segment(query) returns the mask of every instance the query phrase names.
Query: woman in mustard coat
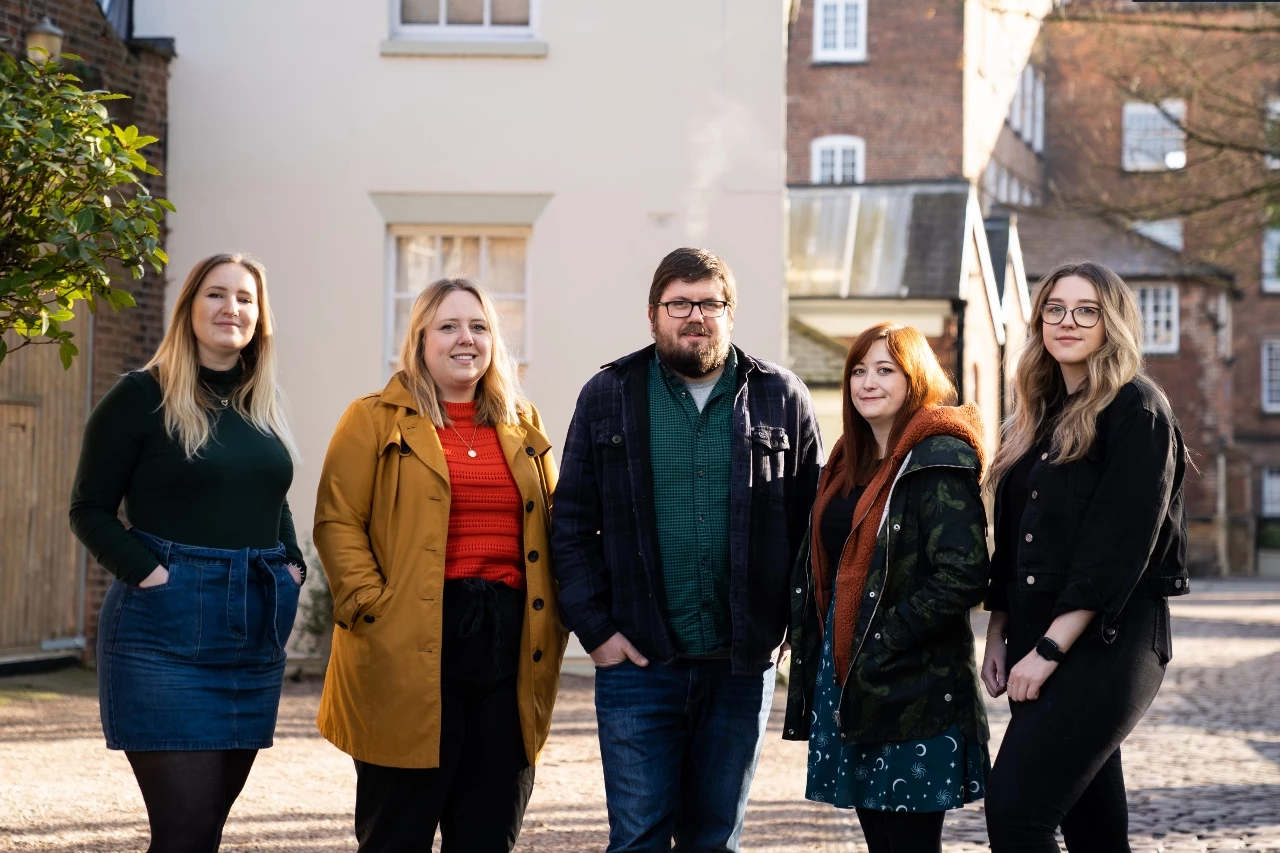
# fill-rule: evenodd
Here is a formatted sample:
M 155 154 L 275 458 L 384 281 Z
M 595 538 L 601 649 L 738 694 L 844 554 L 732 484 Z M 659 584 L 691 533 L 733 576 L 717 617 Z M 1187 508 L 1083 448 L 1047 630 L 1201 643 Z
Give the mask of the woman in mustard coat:
M 337 426 L 324 463 L 317 499 L 314 540 L 334 595 L 336 628 L 318 718 L 320 733 L 355 760 L 357 775 L 355 824 L 360 853 L 430 848 L 438 826 L 445 852 L 511 851 L 516 841 L 533 783 L 534 765 L 548 735 L 567 635 L 559 618 L 549 548 L 549 517 L 557 470 L 536 409 L 519 397 L 492 303 L 480 288 L 466 279 L 443 279 L 426 288 L 415 301 L 397 373 L 382 391 L 353 401 Z

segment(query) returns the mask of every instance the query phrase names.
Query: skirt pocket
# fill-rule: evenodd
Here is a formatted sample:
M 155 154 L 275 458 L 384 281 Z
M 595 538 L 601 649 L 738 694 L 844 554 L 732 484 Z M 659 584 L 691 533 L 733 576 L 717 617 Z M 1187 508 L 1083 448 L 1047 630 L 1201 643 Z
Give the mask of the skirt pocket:
M 144 588 L 133 586 L 126 586 L 112 645 L 117 650 L 194 662 L 199 655 L 201 632 L 201 570 L 198 564 L 174 562 L 168 568 L 168 581 L 162 585 Z

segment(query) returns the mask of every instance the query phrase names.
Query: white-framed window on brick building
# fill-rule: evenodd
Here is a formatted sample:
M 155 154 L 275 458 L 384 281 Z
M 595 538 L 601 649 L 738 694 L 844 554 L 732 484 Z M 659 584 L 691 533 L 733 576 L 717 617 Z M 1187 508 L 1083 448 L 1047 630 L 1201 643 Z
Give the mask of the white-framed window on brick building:
M 1122 142 L 1122 166 L 1125 171 L 1162 171 L 1183 169 L 1186 164 L 1185 133 L 1179 123 L 1185 119 L 1185 101 L 1181 99 L 1166 99 L 1158 105 L 1147 102 L 1128 102 L 1123 105 Z
M 1261 353 L 1262 408 L 1265 413 L 1280 413 L 1280 339 L 1262 341 Z
M 869 0 L 814 0 L 814 40 L 813 58 L 814 62 L 861 62 L 867 60 L 867 8 Z
M 830 135 L 811 140 L 811 184 L 855 184 L 865 182 L 865 140 L 860 137 L 845 135 Z
M 432 282 L 444 277 L 463 277 L 472 279 L 485 288 L 495 303 L 504 340 L 511 355 L 518 363 L 525 364 L 528 359 L 528 275 L 527 252 L 530 229 L 523 227 L 488 227 L 392 226 L 389 237 L 388 310 L 386 320 L 386 358 L 390 370 L 394 371 L 415 298 Z
M 1261 516 L 1268 518 L 1280 518 L 1280 468 L 1270 467 L 1262 469 L 1262 487 Z
M 1143 349 L 1145 353 L 1162 354 L 1177 353 L 1179 346 L 1179 293 L 1176 285 L 1160 284 L 1162 285 L 1141 285 L 1136 288 L 1139 305 L 1143 321 Z
M 532 39 L 535 34 L 538 0 L 390 0 L 392 8 L 393 34 L 399 38 L 486 40 Z
M 1269 228 L 1264 231 L 1262 251 L 1261 286 L 1263 292 L 1280 293 L 1280 228 Z

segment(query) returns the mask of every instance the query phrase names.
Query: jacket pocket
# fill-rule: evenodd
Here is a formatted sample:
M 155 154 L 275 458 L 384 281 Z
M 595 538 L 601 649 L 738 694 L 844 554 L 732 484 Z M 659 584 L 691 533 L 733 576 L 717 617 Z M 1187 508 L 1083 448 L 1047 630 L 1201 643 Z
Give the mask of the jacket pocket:
M 785 476 L 787 453 L 791 447 L 788 434 L 784 428 L 764 425 L 757 425 L 750 430 L 749 436 L 751 449 L 753 485 L 758 486 L 763 483 L 770 485 L 770 495 L 781 498 L 781 483 Z

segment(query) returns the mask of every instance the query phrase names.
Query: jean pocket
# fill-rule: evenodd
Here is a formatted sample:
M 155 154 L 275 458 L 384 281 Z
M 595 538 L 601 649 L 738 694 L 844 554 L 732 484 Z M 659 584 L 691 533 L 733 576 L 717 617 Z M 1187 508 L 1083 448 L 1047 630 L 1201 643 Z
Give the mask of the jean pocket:
M 630 663 L 630 659 L 625 657 L 621 660 L 607 665 L 595 665 L 595 670 L 597 673 L 614 671 L 619 669 Z
M 201 567 L 197 564 L 174 562 L 168 567 L 168 580 L 165 584 L 144 588 L 130 586 L 126 590 L 114 639 L 114 648 L 143 654 L 192 661 L 197 659 L 200 646 L 202 612 L 201 603 Z
M 295 581 L 287 566 L 282 563 L 277 566 L 273 566 L 272 570 L 275 577 L 276 595 L 275 617 L 277 638 L 281 651 L 286 647 L 294 626 L 300 601 L 301 586 Z

